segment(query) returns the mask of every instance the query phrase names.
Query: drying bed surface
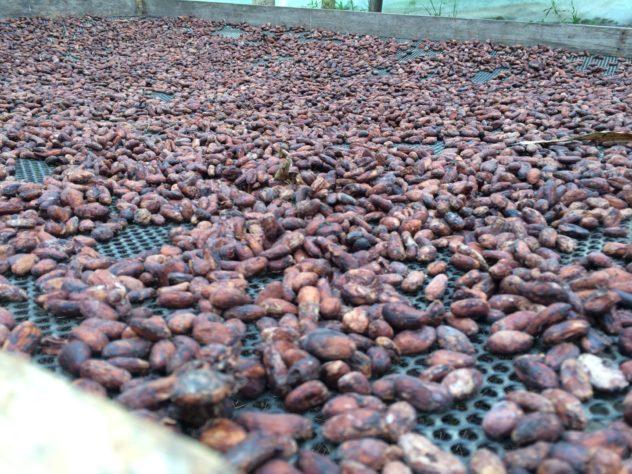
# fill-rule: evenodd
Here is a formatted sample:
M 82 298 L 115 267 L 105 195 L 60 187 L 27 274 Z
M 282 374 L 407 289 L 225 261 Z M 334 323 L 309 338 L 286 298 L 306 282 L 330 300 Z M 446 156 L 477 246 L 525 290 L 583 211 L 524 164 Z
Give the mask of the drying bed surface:
M 629 145 L 578 143 L 541 145 L 526 142 L 597 130 L 629 130 L 632 69 L 624 59 L 578 56 L 548 49 L 339 35 L 329 32 L 222 24 L 192 19 L 88 19 L 10 20 L 0 22 L 0 75 L 5 93 L 0 100 L 0 340 L 5 350 L 22 352 L 86 390 L 112 398 L 140 415 L 179 430 L 220 451 L 240 470 L 258 472 L 474 472 L 628 472 L 631 447 L 632 397 L 627 396 L 632 370 L 631 178 Z

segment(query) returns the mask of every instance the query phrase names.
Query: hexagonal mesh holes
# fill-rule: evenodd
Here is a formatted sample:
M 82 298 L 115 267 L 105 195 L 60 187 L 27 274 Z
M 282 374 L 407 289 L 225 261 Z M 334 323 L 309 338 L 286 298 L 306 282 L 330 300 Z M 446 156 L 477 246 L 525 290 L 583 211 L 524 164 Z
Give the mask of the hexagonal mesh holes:
M 454 403 L 451 409 L 441 413 L 419 413 L 416 431 L 428 437 L 439 447 L 467 459 L 476 449 L 487 448 L 499 453 L 514 447 L 510 441 L 496 441 L 487 437 L 481 426 L 484 416 L 495 403 L 502 400 L 507 392 L 526 389 L 513 370 L 513 357 L 491 354 L 484 347 L 490 332 L 490 325 L 480 324 L 480 332 L 469 338 L 476 350 L 477 368 L 483 375 L 484 381 L 479 393 L 470 399 Z M 593 399 L 583 404 L 591 429 L 602 427 L 622 415 L 622 395 L 611 395 L 597 392 Z M 322 437 L 322 424 L 324 420 L 319 410 L 312 410 L 306 414 L 314 423 L 314 437 L 302 443 L 303 447 L 337 458 L 336 447 Z M 605 237 L 599 228 L 586 239 L 578 241 L 576 251 L 564 257 L 565 263 L 579 260 L 592 251 L 600 250 L 606 241 L 625 241 L 629 238 Z M 255 409 L 279 413 L 285 412 L 282 399 L 272 394 L 267 393 L 254 400 L 234 399 L 236 410 Z M 402 357 L 399 364 L 393 367 L 391 373 L 403 373 L 417 377 L 426 367 L 425 361 L 427 354 L 439 347 L 432 347 L 425 354 Z M 250 324 L 244 343 L 244 354 L 249 357 L 258 357 L 256 350 L 260 340 L 256 325 Z M 456 281 L 463 273 L 451 266 L 447 266 L 448 285 L 442 300 L 447 309 L 451 304 Z M 268 282 L 279 279 L 282 275 L 269 275 L 252 280 L 247 292 L 254 298 Z M 426 284 L 415 295 L 405 295 L 413 306 L 423 310 L 428 304 L 423 295 Z M 613 346 L 600 356 L 619 362 L 624 359 Z M 451 254 L 448 250 L 439 250 L 437 258 L 449 264 Z M 414 263 L 409 265 L 409 270 L 425 270 L 426 266 Z M 545 348 L 537 345 L 531 353 L 543 352 Z M 632 228 L 632 220 L 627 225 Z
M 482 84 L 488 82 L 493 79 L 499 76 L 503 71 L 509 70 L 505 68 L 497 68 L 490 72 L 488 71 L 480 71 L 476 73 L 472 79 L 472 82 L 476 84 Z
M 71 318 L 66 318 L 54 316 L 48 313 L 35 302 L 39 292 L 33 277 L 16 277 L 10 276 L 8 279 L 10 283 L 19 287 L 27 294 L 28 299 L 23 302 L 15 302 L 5 303 L 4 305 L 14 316 L 17 323 L 29 321 L 35 324 L 42 332 L 43 337 L 66 338 L 78 320 Z M 58 365 L 55 356 L 49 355 L 42 352 L 41 348 L 33 355 L 33 360 L 37 363 L 53 371 L 61 373 L 61 369 Z
M 484 347 L 489 331 L 489 326 L 481 325 L 480 332 L 470 338 L 476 350 L 477 367 L 484 376 L 483 386 L 476 396 L 468 400 L 455 403 L 451 409 L 441 413 L 420 413 L 416 430 L 433 440 L 438 446 L 466 459 L 478 448 L 487 447 L 499 453 L 513 446 L 509 443 L 495 441 L 487 438 L 481 426 L 484 415 L 496 402 L 501 400 L 506 392 L 524 388 L 514 372 L 512 358 L 488 353 Z M 6 306 L 14 313 L 18 321 L 31 320 L 43 330 L 45 336 L 66 337 L 78 321 L 71 319 L 55 317 L 42 310 L 35 302 L 37 291 L 33 277 L 9 279 L 28 293 L 28 302 L 10 303 Z M 99 251 L 116 259 L 137 255 L 150 248 L 156 248 L 169 240 L 169 231 L 175 226 L 153 227 L 143 227 L 133 225 L 124 230 L 111 242 L 100 244 Z M 594 398 L 584 404 L 590 427 L 596 429 L 620 416 L 622 396 L 597 393 Z M 336 447 L 324 439 L 322 432 L 323 417 L 318 408 L 305 414 L 313 421 L 315 436 L 311 439 L 303 442 L 301 446 L 336 458 Z M 600 250 L 604 243 L 610 241 L 627 241 L 627 238 L 604 237 L 602 229 L 597 229 L 586 239 L 579 241 L 575 252 L 564 257 L 565 263 L 583 258 L 589 251 Z M 254 400 L 233 399 L 235 410 L 258 409 L 273 412 L 285 412 L 282 399 L 270 393 L 266 393 Z M 400 363 L 393 367 L 392 373 L 404 373 L 414 376 L 418 375 L 426 368 L 425 357 L 435 346 L 424 354 L 402 357 Z M 249 324 L 243 342 L 243 356 L 260 358 L 257 348 L 260 343 L 259 331 L 254 324 Z M 247 291 L 254 299 L 269 282 L 282 279 L 282 274 L 271 274 L 251 278 Z M 452 301 L 456 280 L 463 274 L 448 264 L 448 284 L 443 301 L 447 308 Z M 39 353 L 33 357 L 36 362 L 50 369 L 61 372 L 53 356 Z M 418 293 L 406 296 L 413 306 L 422 309 L 428 306 L 422 288 Z M 167 315 L 170 311 L 159 306 L 152 300 L 142 304 L 157 314 Z M 618 362 L 623 359 L 616 349 L 612 346 L 602 356 Z M 438 259 L 449 263 L 450 253 L 446 250 L 439 250 Z M 426 270 L 424 265 L 410 264 L 408 268 Z M 543 347 L 535 347 L 533 352 L 540 352 Z
M 177 225 L 151 226 L 129 225 L 110 240 L 106 242 L 100 243 L 96 246 L 97 251 L 103 255 L 116 258 L 126 258 L 133 257 L 153 249 L 158 249 L 163 245 L 170 242 L 170 233 Z

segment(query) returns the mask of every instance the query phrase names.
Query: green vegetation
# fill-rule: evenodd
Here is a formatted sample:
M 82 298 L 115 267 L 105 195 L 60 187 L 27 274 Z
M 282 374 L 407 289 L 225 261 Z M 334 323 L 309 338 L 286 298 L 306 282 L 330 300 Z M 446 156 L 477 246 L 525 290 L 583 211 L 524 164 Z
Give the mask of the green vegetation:
M 427 12 L 429 16 L 446 16 L 449 7 L 450 16 L 456 17 L 458 9 L 458 0 L 427 0 L 426 5 L 422 8 Z
M 556 17 L 559 21 L 563 21 L 563 14 L 565 10 L 561 8 L 558 0 L 550 0 L 550 4 L 548 8 L 544 10 L 544 16 L 542 21 L 544 21 L 551 16 Z
M 333 1 L 329 0 L 309 0 L 307 6 L 308 8 L 317 9 L 325 8 L 326 9 L 332 9 L 352 11 L 358 11 L 363 9 L 355 4 L 354 0 L 337 0 Z
M 550 3 L 543 11 L 543 15 L 540 22 L 553 22 L 577 24 L 606 26 L 617 25 L 615 21 L 604 18 L 586 18 L 582 16 L 576 5 L 575 0 L 546 0 Z M 439 17 L 458 17 L 460 8 L 460 0 L 401 0 L 400 7 L 396 12 L 403 13 L 424 14 Z M 367 11 L 367 4 L 359 0 L 305 0 L 308 8 L 317 9 L 333 9 L 351 11 Z M 513 20 L 512 16 L 495 15 L 486 18 L 493 20 Z M 535 19 L 529 21 L 538 22 Z
M 616 22 L 605 18 L 599 18 L 599 17 L 590 19 L 582 17 L 576 7 L 574 0 L 570 0 L 570 10 L 564 9 L 560 6 L 559 0 L 550 0 L 550 4 L 548 8 L 544 10 L 544 16 L 542 21 L 546 21 L 548 17 L 553 17 L 561 23 L 583 24 L 590 25 L 616 25 Z
M 581 24 L 601 26 L 616 26 L 618 22 L 605 18 L 597 17 L 592 19 L 582 18 L 578 20 L 577 24 Z M 627 25 L 621 25 L 624 26 L 628 26 L 628 27 L 632 26 L 631 23 Z
M 571 0 L 571 22 L 574 24 L 578 24 L 582 23 L 583 18 L 580 16 L 578 12 L 574 3 L 574 0 Z
M 343 0 L 336 0 L 335 5 L 335 9 L 342 10 L 356 11 L 360 9 L 359 7 L 355 5 L 354 0 L 348 0 L 343 2 Z

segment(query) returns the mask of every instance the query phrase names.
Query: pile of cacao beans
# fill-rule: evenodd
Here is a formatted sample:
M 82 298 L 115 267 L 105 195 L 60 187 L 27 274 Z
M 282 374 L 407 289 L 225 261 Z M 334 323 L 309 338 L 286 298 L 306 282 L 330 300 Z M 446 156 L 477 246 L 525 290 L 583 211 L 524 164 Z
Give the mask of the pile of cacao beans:
M 594 131 L 629 131 L 632 126 L 632 65 L 616 58 L 617 72 L 609 76 L 599 67 L 580 68 L 582 57 L 543 47 L 510 47 L 487 43 L 407 41 L 269 26 L 233 25 L 243 33 L 236 39 L 219 34 L 224 24 L 191 18 L 157 19 L 30 19 L 0 20 L 0 303 L 0 347 L 23 355 L 52 354 L 72 383 L 222 452 L 239 471 L 260 473 L 452 473 L 632 473 L 632 268 L 632 244 L 626 240 L 632 211 L 632 147 L 624 144 L 603 146 L 580 142 L 545 145 L 522 143 Z M 520 388 L 491 405 L 480 426 L 500 450 L 480 449 L 463 458 L 439 447 L 417 422 L 421 416 L 437 416 L 478 395 L 485 383 L 473 339 L 482 337 L 488 355 L 509 358 Z M 98 250 L 130 226 L 157 226 L 172 225 L 168 242 L 118 260 Z M 15 281 L 34 278 L 37 304 L 52 318 L 73 320 L 75 328 L 63 338 L 13 314 L 10 306 L 29 297 Z M 16 179 L 18 159 L 47 162 L 53 172 L 39 184 Z M 617 403 L 618 418 L 595 423 L 585 403 L 598 398 Z M 283 404 L 283 413 L 238 406 L 271 395 Z M 598 231 L 608 242 L 579 257 L 576 248 Z M 336 448 L 328 456 L 305 447 L 316 433 Z M 424 360 L 416 376 L 396 370 L 410 356 Z M 470 80 L 480 71 L 503 71 L 485 84 Z M 415 46 L 427 53 L 401 63 L 396 60 Z M 262 291 L 251 292 L 253 280 L 273 275 Z M 254 351 L 244 350 L 248 334 L 257 334 Z

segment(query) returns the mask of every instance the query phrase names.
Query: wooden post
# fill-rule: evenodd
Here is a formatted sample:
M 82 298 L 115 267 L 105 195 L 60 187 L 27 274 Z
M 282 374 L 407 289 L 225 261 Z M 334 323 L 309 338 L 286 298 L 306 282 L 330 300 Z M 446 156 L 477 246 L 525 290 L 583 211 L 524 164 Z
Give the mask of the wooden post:
M 371 12 L 382 12 L 383 0 L 369 0 L 369 6 L 368 10 Z
M 135 0 L 136 11 L 136 15 L 141 16 L 146 16 L 147 11 L 146 10 L 145 0 Z

